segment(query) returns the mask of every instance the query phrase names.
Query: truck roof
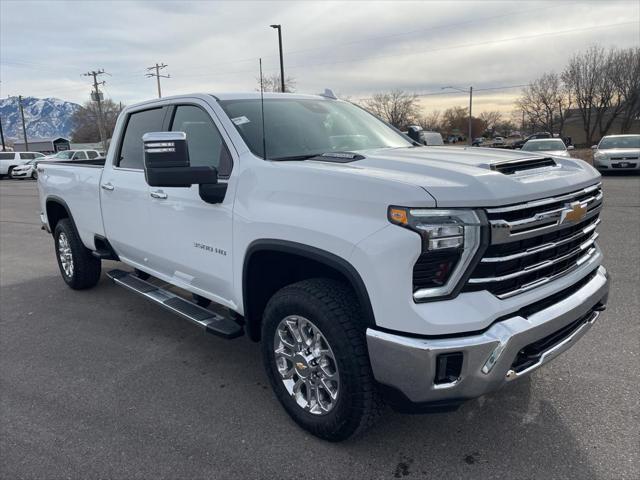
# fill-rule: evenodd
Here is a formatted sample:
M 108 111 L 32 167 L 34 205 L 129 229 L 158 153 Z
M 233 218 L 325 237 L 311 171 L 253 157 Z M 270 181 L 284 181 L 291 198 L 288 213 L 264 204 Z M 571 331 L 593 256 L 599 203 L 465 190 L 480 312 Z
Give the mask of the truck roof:
M 261 97 L 260 92 L 227 92 L 225 93 L 213 93 L 209 94 L 220 100 L 258 99 Z M 264 99 L 282 98 L 303 99 L 325 99 L 328 98 L 320 95 L 315 95 L 292 93 L 264 92 Z
M 127 106 L 126 110 L 147 105 L 156 104 L 168 100 L 177 100 L 196 97 L 212 97 L 219 101 L 231 100 L 260 99 L 260 92 L 223 92 L 209 93 L 195 92 L 193 93 L 176 95 L 163 97 L 159 99 L 150 99 L 140 102 L 136 102 Z M 293 93 L 264 92 L 264 99 L 285 98 L 298 99 L 331 100 L 330 98 L 320 95 L 312 95 Z

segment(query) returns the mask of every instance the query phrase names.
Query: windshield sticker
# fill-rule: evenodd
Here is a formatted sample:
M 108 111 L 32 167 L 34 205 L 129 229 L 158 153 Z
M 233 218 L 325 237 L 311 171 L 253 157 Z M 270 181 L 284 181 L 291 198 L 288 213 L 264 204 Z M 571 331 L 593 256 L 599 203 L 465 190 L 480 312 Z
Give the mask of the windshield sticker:
M 238 117 L 231 119 L 234 124 L 238 126 L 241 125 L 248 123 L 250 123 L 250 120 L 245 116 L 242 116 Z

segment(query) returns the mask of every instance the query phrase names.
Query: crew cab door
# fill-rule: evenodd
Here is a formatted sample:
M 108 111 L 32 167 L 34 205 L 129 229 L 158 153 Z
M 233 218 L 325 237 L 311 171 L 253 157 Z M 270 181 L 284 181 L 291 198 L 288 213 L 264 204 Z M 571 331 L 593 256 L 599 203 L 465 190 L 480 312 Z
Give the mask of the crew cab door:
M 106 165 L 100 183 L 100 194 L 104 228 L 108 240 L 123 261 L 147 270 L 147 253 L 150 233 L 149 206 L 149 188 L 145 180 L 142 137 L 145 132 L 162 130 L 166 108 L 161 107 L 134 111 L 125 119 L 123 130 L 119 136 L 120 141 L 110 165 Z
M 152 269 L 174 284 L 227 306 L 233 306 L 232 243 L 232 214 L 235 182 L 229 181 L 233 164 L 228 139 L 211 108 L 205 102 L 194 99 L 194 103 L 173 105 L 169 113 L 169 131 L 185 132 L 191 166 L 215 166 L 218 170 L 220 183 L 228 182 L 225 197 L 221 203 L 207 203 L 200 197 L 198 184 L 187 187 L 149 187 L 149 241 L 148 262 Z

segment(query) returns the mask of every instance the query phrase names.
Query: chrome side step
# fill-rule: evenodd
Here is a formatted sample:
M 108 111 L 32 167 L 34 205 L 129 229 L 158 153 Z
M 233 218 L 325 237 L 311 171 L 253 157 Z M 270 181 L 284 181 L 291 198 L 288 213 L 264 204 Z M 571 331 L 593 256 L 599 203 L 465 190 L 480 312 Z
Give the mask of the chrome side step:
M 235 338 L 243 335 L 243 327 L 233 320 L 207 309 L 201 307 L 171 292 L 158 287 L 137 277 L 131 272 L 116 269 L 108 272 L 107 276 L 116 283 L 146 298 L 201 327 L 207 332 L 229 339 Z

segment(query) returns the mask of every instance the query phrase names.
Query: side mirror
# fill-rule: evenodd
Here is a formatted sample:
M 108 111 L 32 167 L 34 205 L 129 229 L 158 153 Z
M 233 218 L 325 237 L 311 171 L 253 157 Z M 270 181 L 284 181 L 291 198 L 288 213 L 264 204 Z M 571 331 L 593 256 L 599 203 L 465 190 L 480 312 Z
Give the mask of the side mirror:
M 576 148 L 572 145 L 568 145 L 570 146 L 567 146 L 567 150 L 573 150 Z
M 595 148 L 596 150 L 598 146 L 596 145 L 592 145 L 591 149 L 595 150 Z
M 151 132 L 143 135 L 145 177 L 148 185 L 155 187 L 190 187 L 194 184 L 217 184 L 217 169 L 213 167 L 191 167 L 190 164 L 186 133 L 182 132 Z

